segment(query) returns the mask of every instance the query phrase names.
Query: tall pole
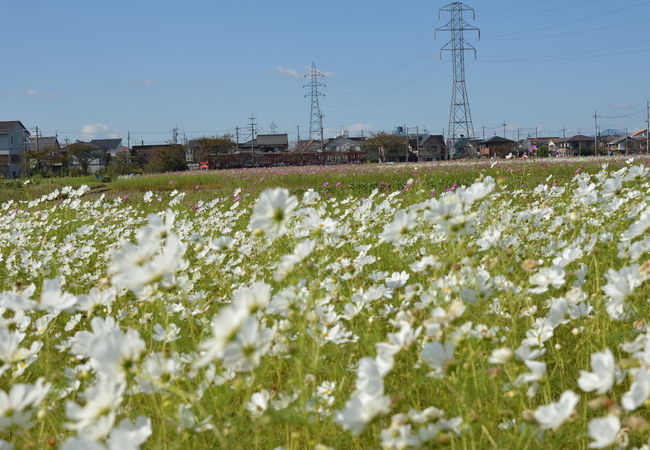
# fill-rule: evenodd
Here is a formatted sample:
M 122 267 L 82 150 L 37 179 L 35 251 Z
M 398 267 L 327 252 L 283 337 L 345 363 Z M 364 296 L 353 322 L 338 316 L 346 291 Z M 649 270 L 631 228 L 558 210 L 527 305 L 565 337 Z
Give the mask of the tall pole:
M 506 138 L 506 130 L 507 124 L 505 120 L 502 124 L 503 128 L 503 137 Z
M 419 126 L 416 126 L 416 151 L 417 159 L 418 163 L 420 161 L 419 148 L 419 141 L 420 137 L 419 132 Z
M 297 138 L 296 151 L 300 151 L 300 124 L 298 123 L 296 124 L 297 132 Z
M 323 115 L 321 112 L 319 117 L 320 123 L 320 147 L 321 153 L 323 152 L 324 148 L 324 140 L 323 121 Z
M 596 110 L 594 116 L 595 122 L 595 132 L 594 141 L 595 145 L 594 150 L 596 156 L 598 156 L 598 121 L 597 123 L 598 114 Z
M 250 122 L 251 144 L 251 159 L 253 163 L 254 161 L 254 153 L 255 133 L 255 121 L 256 119 L 252 113 L 250 119 L 249 117 Z
M 451 32 L 451 39 L 440 50 L 452 52 L 452 68 L 453 80 L 448 132 L 450 137 L 448 146 L 450 158 L 464 152 L 464 148 L 458 148 L 458 138 L 463 136 L 468 140 L 462 143 L 463 147 L 475 136 L 473 126 L 466 85 L 465 70 L 465 51 L 473 51 L 476 58 L 476 49 L 464 39 L 464 31 L 477 31 L 480 40 L 480 30 L 466 22 L 462 14 L 466 11 L 471 12 L 475 20 L 475 10 L 461 2 L 452 2 L 439 10 L 439 17 L 441 12 L 448 12 L 451 20 L 444 26 L 436 29 L 436 31 Z
M 650 153 L 650 100 L 648 101 L 647 102 L 647 114 L 646 127 L 647 125 L 646 132 L 646 154 Z

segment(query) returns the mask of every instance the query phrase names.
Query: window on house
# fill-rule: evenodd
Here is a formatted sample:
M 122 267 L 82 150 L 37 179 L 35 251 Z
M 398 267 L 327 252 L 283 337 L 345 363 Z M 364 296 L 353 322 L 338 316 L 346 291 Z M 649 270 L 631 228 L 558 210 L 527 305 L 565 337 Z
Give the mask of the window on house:
M 15 140 L 14 136 L 11 136 L 11 143 L 13 146 L 14 142 L 14 138 Z

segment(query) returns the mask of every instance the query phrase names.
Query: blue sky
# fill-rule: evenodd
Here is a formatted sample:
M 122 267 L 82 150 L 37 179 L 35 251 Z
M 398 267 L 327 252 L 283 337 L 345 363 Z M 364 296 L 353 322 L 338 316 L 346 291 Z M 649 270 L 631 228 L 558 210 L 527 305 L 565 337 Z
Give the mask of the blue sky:
M 309 123 L 309 104 L 301 76 L 313 62 L 328 75 L 321 104 L 327 134 L 334 135 L 344 128 L 354 134 L 403 126 L 426 128 L 437 134 L 447 127 L 451 86 L 450 54 L 438 51 L 449 37 L 441 32 L 434 42 L 433 29 L 447 23 L 444 15 L 438 21 L 438 10 L 445 2 L 420 1 L 252 1 L 134 1 L 26 0 L 4 4 L 0 13 L 0 34 L 4 43 L 0 76 L 0 120 L 20 120 L 30 128 L 37 126 L 45 133 L 76 139 L 131 135 L 133 142 L 159 143 L 169 139 L 174 125 L 189 137 L 235 132 L 235 126 L 245 127 L 253 113 L 262 132 L 268 132 L 272 122 L 294 139 L 298 122 L 305 137 Z M 567 134 L 594 133 L 594 111 L 598 110 L 600 128 L 643 128 L 646 101 L 650 96 L 650 1 L 612 0 L 478 0 L 466 2 L 476 10 L 476 20 L 467 19 L 482 30 L 481 41 L 473 33 L 467 36 L 477 49 L 478 59 L 467 53 L 467 83 L 475 129 L 480 136 L 485 125 L 487 135 L 502 134 L 504 120 L 509 137 L 520 134 L 559 135 L 564 126 Z

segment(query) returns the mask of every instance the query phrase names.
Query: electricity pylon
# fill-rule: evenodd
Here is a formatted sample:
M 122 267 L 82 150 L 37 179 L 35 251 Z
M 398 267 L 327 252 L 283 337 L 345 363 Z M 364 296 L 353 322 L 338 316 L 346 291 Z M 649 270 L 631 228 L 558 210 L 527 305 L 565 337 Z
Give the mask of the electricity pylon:
M 471 139 L 475 137 L 467 92 L 465 74 L 465 51 L 472 50 L 476 58 L 476 50 L 464 37 L 464 31 L 477 31 L 480 40 L 480 30 L 466 22 L 463 17 L 464 11 L 471 11 L 475 20 L 474 9 L 461 2 L 453 2 L 440 9 L 439 14 L 440 19 L 440 12 L 449 12 L 451 17 L 449 22 L 444 26 L 436 29 L 436 31 L 447 31 L 451 33 L 451 40 L 442 47 L 441 51 L 452 51 L 452 62 L 453 80 L 448 132 L 449 136 L 448 157 L 462 156 Z
M 319 138 L 319 134 L 322 142 L 322 113 L 320 109 L 319 98 L 320 97 L 325 95 L 319 91 L 319 88 L 327 86 L 319 82 L 319 78 L 323 78 L 325 76 L 316 69 L 315 63 L 312 63 L 311 69 L 304 77 L 310 79 L 309 83 L 302 86 L 310 88 L 310 92 L 304 96 L 311 98 L 311 108 L 309 134 L 309 138 L 313 140 Z

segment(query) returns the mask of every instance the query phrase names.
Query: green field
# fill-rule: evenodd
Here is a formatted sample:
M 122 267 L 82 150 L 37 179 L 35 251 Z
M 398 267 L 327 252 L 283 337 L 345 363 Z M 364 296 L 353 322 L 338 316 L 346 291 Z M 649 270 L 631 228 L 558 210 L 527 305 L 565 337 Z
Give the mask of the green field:
M 85 449 L 104 448 L 350 449 L 387 448 L 517 449 L 534 448 L 642 447 L 650 436 L 650 305 L 650 172 L 646 160 L 602 159 L 499 161 L 256 169 L 143 176 L 106 181 L 94 179 L 41 179 L 26 183 L 6 182 L 0 193 L 0 434 L 0 447 Z

